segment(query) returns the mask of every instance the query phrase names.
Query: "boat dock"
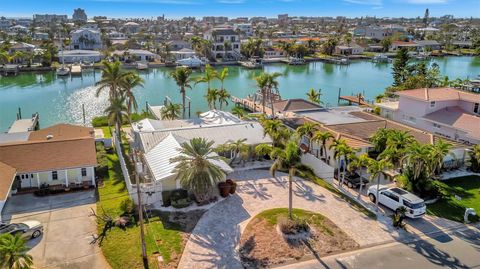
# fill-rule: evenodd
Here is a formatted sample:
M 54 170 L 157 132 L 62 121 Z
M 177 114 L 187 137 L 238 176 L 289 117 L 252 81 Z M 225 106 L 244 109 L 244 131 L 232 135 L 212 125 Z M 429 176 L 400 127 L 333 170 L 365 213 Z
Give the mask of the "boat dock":
M 256 103 L 252 100 L 245 98 L 240 98 L 233 96 L 231 98 L 232 102 L 239 106 L 240 106 L 253 112 L 261 112 L 263 111 L 262 104 L 260 103 Z M 271 108 L 266 105 L 265 108 L 265 112 L 267 115 L 271 115 L 273 113 L 272 112 Z
M 8 130 L 8 133 L 14 133 L 27 132 L 37 130 L 39 129 L 39 115 L 40 114 L 37 113 L 33 114 L 31 119 L 21 119 L 21 115 L 17 113 L 17 119 Z
M 164 106 L 151 106 L 147 101 L 146 105 L 148 113 L 149 111 L 157 120 L 161 120 L 161 111 Z
M 346 101 L 350 104 L 349 105 L 355 104 L 363 106 L 371 106 L 371 104 L 366 101 L 365 100 L 363 96 L 364 95 L 359 94 L 356 96 L 339 96 L 339 101 L 341 100 Z
M 82 66 L 80 65 L 72 65 L 71 68 L 71 75 L 81 75 L 82 73 Z

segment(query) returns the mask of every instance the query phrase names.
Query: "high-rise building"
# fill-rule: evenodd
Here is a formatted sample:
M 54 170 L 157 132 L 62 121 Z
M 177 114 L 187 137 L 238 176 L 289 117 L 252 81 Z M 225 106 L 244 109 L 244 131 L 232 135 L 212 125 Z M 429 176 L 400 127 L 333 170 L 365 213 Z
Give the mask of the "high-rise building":
M 88 19 L 84 9 L 78 8 L 73 10 L 75 11 L 74 12 L 72 18 L 74 22 L 87 22 L 87 18 Z

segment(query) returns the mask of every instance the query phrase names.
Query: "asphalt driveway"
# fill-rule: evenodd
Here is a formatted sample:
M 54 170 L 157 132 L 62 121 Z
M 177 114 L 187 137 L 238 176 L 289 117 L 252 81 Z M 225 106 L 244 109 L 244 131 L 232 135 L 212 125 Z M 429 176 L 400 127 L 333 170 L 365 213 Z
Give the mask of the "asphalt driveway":
M 26 220 L 39 220 L 44 226 L 44 234 L 36 239 L 28 241 L 28 245 L 32 248 L 29 252 L 33 257 L 36 268 L 60 268 L 97 269 L 110 268 L 99 248 L 96 244 L 92 244 L 93 234 L 96 234 L 96 224 L 95 219 L 91 214 L 91 209 L 96 209 L 94 190 L 81 192 L 43 197 L 39 197 L 29 194 L 10 197 L 3 211 L 2 218 L 4 222 L 20 222 Z

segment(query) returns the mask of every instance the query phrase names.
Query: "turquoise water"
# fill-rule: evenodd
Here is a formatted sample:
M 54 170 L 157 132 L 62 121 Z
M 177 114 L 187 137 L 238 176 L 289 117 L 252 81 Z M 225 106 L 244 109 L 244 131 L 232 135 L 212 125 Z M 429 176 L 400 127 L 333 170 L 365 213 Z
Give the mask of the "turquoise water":
M 53 72 L 43 73 L 27 73 L 14 77 L 0 77 L 0 131 L 6 131 L 15 119 L 18 107 L 21 107 L 24 118 L 35 112 L 40 112 L 41 127 L 45 127 L 60 122 L 83 123 L 82 104 L 85 105 L 87 124 L 95 115 L 101 115 L 108 101 L 105 94 L 96 99 L 94 83 L 100 79 L 100 71 L 84 71 L 83 77 L 63 78 L 57 78 Z M 283 75 L 278 79 L 280 84 L 280 91 L 283 98 L 303 98 L 310 88 L 322 89 L 322 101 L 328 105 L 337 105 L 338 88 L 342 88 L 342 94 L 348 94 L 365 93 L 367 99 L 372 99 L 392 83 L 391 64 L 377 64 L 366 61 L 358 61 L 346 66 L 328 64 L 317 62 L 302 66 L 289 66 L 282 64 L 272 64 L 264 67 L 265 72 L 279 72 Z M 134 90 L 140 107 L 144 107 L 146 101 L 153 105 L 162 104 L 164 97 L 169 96 L 176 102 L 180 101 L 177 87 L 169 75 L 171 69 L 165 68 L 152 69 L 147 72 L 140 72 L 141 77 L 145 80 L 145 87 Z M 452 78 L 473 78 L 480 74 L 480 57 L 445 57 L 432 60 L 438 64 L 442 73 Z M 229 69 L 229 76 L 225 82 L 225 86 L 233 96 L 244 97 L 255 91 L 255 83 L 253 79 L 261 70 L 249 70 L 232 65 Z M 192 116 L 198 111 L 207 111 L 207 105 L 204 97 L 206 89 L 206 84 L 200 84 L 187 91 L 192 100 Z M 214 86 L 219 87 L 219 83 L 215 81 Z M 194 76 L 201 75 L 194 72 Z

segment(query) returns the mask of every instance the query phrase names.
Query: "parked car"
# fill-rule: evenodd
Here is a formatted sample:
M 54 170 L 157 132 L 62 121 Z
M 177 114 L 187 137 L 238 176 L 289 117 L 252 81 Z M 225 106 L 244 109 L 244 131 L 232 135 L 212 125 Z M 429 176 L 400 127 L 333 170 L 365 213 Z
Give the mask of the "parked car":
M 349 188 L 359 188 L 361 182 L 362 185 L 365 186 L 369 183 L 369 180 L 364 178 L 361 179 L 361 178 L 359 174 L 355 172 L 351 172 L 347 171 L 345 175 L 344 182 Z M 338 179 L 337 170 L 335 168 L 334 177 L 337 181 Z
M 424 200 L 409 192 L 399 188 L 395 187 L 391 188 L 384 186 L 380 185 L 379 192 L 378 202 L 396 212 L 401 207 L 405 207 L 406 211 L 405 216 L 412 218 L 419 218 L 423 216 L 426 212 L 426 206 Z M 376 202 L 377 196 L 377 186 L 376 185 L 369 187 L 367 194 L 372 202 Z
M 32 238 L 36 238 L 40 236 L 43 232 L 43 225 L 38 221 L 32 220 L 28 220 L 30 221 L 26 221 L 19 223 L 4 224 L 0 224 L 0 235 L 3 234 L 13 234 L 11 235 L 21 234 L 22 236 L 23 237 L 28 239 Z

